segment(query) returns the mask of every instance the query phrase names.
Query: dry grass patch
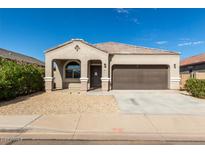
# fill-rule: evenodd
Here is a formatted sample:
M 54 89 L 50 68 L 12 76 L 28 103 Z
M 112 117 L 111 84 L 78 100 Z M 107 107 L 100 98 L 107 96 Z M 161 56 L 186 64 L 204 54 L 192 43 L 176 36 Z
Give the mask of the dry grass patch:
M 22 114 L 20 115 L 33 114 L 59 114 L 80 113 L 112 113 L 117 112 L 119 111 L 114 96 L 94 96 L 79 94 L 69 94 L 69 92 L 59 91 L 54 91 L 56 92 L 46 93 L 42 93 L 37 95 L 18 98 L 14 100 L 0 103 L 0 115 L 17 115 Z

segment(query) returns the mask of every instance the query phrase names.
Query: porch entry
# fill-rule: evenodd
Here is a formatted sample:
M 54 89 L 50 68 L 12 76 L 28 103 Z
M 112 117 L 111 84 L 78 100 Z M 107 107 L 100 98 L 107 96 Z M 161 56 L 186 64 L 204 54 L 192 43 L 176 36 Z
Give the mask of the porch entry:
M 100 62 L 98 60 L 96 64 L 96 62 L 91 62 L 90 69 L 90 87 L 91 89 L 100 88 L 101 86 L 102 69 L 102 66 Z

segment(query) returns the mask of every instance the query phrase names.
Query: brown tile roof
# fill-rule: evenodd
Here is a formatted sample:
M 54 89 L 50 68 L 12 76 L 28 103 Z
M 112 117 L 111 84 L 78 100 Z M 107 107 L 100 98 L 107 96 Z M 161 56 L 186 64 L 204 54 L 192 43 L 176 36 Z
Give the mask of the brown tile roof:
M 36 64 L 40 66 L 44 66 L 44 62 L 41 61 L 35 58 L 31 57 L 15 52 L 0 48 L 0 57 L 1 57 L 12 60 L 22 62 L 33 64 Z
M 149 48 L 138 46 L 130 45 L 121 43 L 111 42 L 104 42 L 106 43 L 101 43 L 95 44 L 96 47 L 102 50 L 104 50 L 111 54 L 178 54 L 180 53 L 169 51 L 159 49 Z
M 79 41 L 86 44 L 90 46 L 98 49 L 104 52 L 112 54 L 168 54 L 177 55 L 180 53 L 171 51 L 163 50 L 159 49 L 149 48 L 138 46 L 130 45 L 121 43 L 113 42 L 108 42 L 95 44 L 93 45 L 81 39 L 72 39 L 69 41 L 64 43 L 57 46 L 53 48 L 51 48 L 45 51 L 45 53 L 49 52 L 56 49 L 71 43 L 74 41 Z
M 193 65 L 191 64 L 205 63 L 205 53 L 202 53 L 202 54 L 190 57 L 189 57 L 185 59 L 180 62 L 180 66 Z

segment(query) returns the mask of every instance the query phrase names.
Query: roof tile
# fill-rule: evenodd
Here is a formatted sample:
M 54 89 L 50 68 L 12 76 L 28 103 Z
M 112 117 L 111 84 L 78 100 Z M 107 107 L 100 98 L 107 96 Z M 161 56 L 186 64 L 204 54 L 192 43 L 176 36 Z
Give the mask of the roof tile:
M 111 54 L 178 54 L 180 53 L 169 51 L 163 50 L 151 48 L 149 48 L 138 46 L 130 45 L 121 43 L 111 42 L 107 42 L 103 43 L 95 44 L 96 47 L 102 50 L 104 50 Z
M 189 65 L 201 63 L 205 62 L 205 53 L 202 53 L 202 54 L 190 57 L 189 57 L 185 59 L 180 62 L 180 66 L 184 66 Z
M 0 48 L 0 57 L 1 57 L 17 61 L 21 61 L 32 64 L 36 64 L 40 66 L 44 66 L 44 62 L 41 61 L 35 58 L 31 57 L 15 52 Z

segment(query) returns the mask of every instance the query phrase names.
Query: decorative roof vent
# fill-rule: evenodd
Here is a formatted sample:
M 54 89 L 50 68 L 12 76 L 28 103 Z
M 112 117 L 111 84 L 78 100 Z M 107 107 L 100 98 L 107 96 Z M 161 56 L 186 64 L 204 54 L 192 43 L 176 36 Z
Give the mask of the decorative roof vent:
M 75 47 L 76 52 L 77 51 L 81 48 L 77 45 Z

